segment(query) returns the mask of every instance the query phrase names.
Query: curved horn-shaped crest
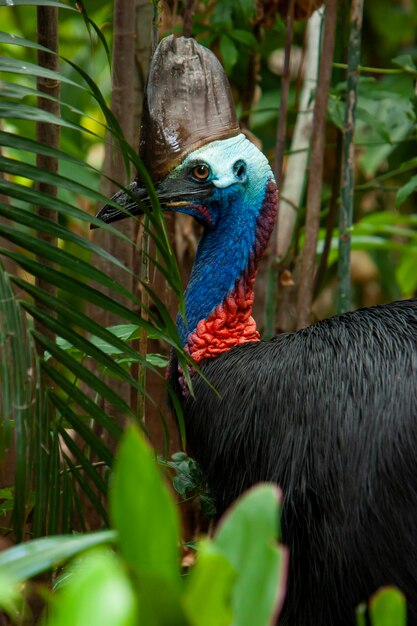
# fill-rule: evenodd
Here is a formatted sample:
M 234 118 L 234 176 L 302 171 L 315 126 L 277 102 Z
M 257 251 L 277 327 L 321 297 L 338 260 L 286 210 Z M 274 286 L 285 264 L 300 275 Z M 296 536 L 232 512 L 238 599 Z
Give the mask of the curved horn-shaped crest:
M 198 44 L 194 39 L 182 37 L 176 38 L 172 35 L 160 41 L 152 59 L 145 96 L 141 130 L 140 155 L 155 183 L 164 178 L 171 169 L 180 163 L 188 153 L 208 142 L 235 136 L 241 132 L 238 123 L 227 77 L 220 63 L 210 50 Z

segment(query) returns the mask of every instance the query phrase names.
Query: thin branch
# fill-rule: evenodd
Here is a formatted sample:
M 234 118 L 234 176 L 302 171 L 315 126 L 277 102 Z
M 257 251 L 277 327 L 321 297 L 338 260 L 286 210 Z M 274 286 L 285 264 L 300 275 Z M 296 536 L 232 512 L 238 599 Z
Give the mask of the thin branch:
M 287 13 L 285 47 L 284 66 L 281 81 L 279 121 L 277 131 L 274 170 L 274 175 L 279 185 L 283 177 L 283 166 L 285 147 L 289 89 L 290 83 L 290 65 L 291 51 L 293 39 L 293 28 L 294 0 L 291 0 Z M 265 326 L 264 335 L 267 340 L 275 334 L 276 307 L 278 284 L 278 265 L 277 250 L 276 223 L 274 231 L 268 265 L 267 287 L 265 309 Z
M 326 224 L 326 232 L 323 250 L 315 277 L 314 294 L 315 299 L 318 294 L 322 283 L 327 270 L 327 266 L 333 235 L 338 209 L 338 202 L 340 194 L 341 169 L 342 161 L 342 155 L 343 137 L 342 132 L 338 129 L 337 134 L 336 157 L 336 163 L 334 171 L 332 186 L 332 192 L 329 205 L 329 211 Z
M 349 42 L 346 108 L 344 130 L 343 153 L 343 165 L 341 195 L 341 203 L 339 217 L 339 243 L 337 313 L 346 312 L 350 307 L 350 254 L 353 213 L 354 171 L 354 133 L 358 82 L 359 76 L 358 68 L 359 64 L 361 47 L 361 37 L 363 10 L 363 0 L 353 0 L 351 8 L 351 25 Z
M 337 14 L 337 0 L 327 0 L 322 55 L 315 103 L 309 178 L 307 193 L 307 212 L 305 230 L 305 242 L 301 259 L 300 276 L 297 298 L 297 327 L 302 328 L 309 324 L 313 297 L 316 250 L 319 226 L 325 139 L 325 126 L 328 94 L 331 77 Z
M 360 73 L 369 73 L 387 75 L 408 74 L 409 72 L 405 69 L 383 68 L 364 66 L 358 65 L 356 70 Z M 334 68 L 343 69 L 348 69 L 349 65 L 350 64 L 334 62 L 333 65 Z

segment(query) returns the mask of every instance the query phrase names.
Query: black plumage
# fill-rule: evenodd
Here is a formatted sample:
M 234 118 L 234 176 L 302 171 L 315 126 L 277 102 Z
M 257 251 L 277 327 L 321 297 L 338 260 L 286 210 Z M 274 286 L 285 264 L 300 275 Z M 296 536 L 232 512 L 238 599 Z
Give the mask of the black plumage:
M 288 593 L 279 624 L 295 626 L 353 625 L 355 607 L 383 585 L 395 584 L 404 592 L 408 602 L 409 624 L 417 624 L 417 315 L 417 300 L 409 300 L 361 310 L 328 319 L 297 332 L 279 335 L 271 341 L 244 344 L 202 364 L 202 372 L 218 392 L 218 397 L 199 376 L 194 377 L 195 397 L 190 396 L 183 402 L 189 450 L 199 461 L 220 513 L 245 489 L 259 481 L 275 481 L 283 488 L 282 541 L 290 547 Z
M 354 626 L 355 608 L 382 585 L 395 584 L 406 594 L 410 625 L 417 626 L 417 475 L 417 300 L 409 300 L 349 313 L 323 321 L 294 333 L 283 334 L 268 342 L 261 341 L 252 314 L 253 290 L 257 267 L 271 232 L 277 209 L 277 189 L 270 166 L 262 153 L 239 132 L 225 75 L 212 53 L 191 39 L 168 37 L 159 44 L 151 64 L 142 132 L 141 153 L 151 171 L 163 209 L 188 213 L 203 225 L 203 233 L 185 297 L 185 316 L 179 315 L 176 324 L 184 347 L 218 394 L 197 373 L 193 377 L 194 397 L 189 394 L 174 353 L 170 366 L 170 379 L 183 405 L 189 451 L 200 464 L 220 515 L 245 489 L 260 481 L 277 482 L 283 490 L 282 540 L 290 550 L 288 590 L 280 622 L 284 626 Z M 150 200 L 137 179 L 126 193 L 115 194 L 115 204 L 104 206 L 97 216 L 108 223 L 141 212 L 141 203 Z

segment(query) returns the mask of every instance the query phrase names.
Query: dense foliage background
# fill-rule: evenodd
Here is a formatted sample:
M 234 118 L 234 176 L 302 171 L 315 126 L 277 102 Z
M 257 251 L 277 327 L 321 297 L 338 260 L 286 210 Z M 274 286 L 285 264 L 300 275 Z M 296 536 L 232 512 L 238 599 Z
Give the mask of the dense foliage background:
M 358 10 L 359 0 L 337 2 L 337 19 L 327 26 L 335 35 L 334 53 L 320 56 L 320 41 L 325 45 L 323 7 L 303 20 L 318 3 L 250 0 L 192 1 L 71 2 L 0 0 L 0 256 L 0 450 L 1 458 L 0 509 L 3 546 L 37 537 L 107 528 L 111 522 L 107 495 L 115 449 L 127 421 L 136 423 L 149 435 L 182 501 L 194 501 L 183 510 L 184 533 L 188 540 L 202 524 L 194 496 L 198 494 L 206 512 L 211 508 L 197 466 L 181 450 L 185 441 L 180 409 L 177 429 L 167 411 L 164 372 L 170 347 L 176 348 L 185 363 L 174 321 L 200 233 L 183 215 L 162 217 L 156 197 L 143 222 L 132 219 L 118 226 L 89 231 L 93 216 L 114 190 L 128 183 L 137 169 L 152 194 L 152 186 L 137 157 L 141 104 L 151 50 L 159 37 L 172 32 L 191 34 L 218 54 L 229 76 L 242 127 L 270 158 L 280 186 L 280 221 L 257 281 L 255 316 L 265 336 L 295 328 L 339 311 L 417 294 L 416 128 L 416 50 L 417 4 L 412 0 L 365 2 L 359 47 L 350 33 L 350 11 Z M 346 66 L 360 54 L 355 102 L 356 124 L 352 139 L 344 122 L 352 88 Z M 13 584 L 74 554 L 79 548 L 22 571 Z M 315 87 L 327 62 L 331 76 L 328 95 Z M 339 215 L 352 199 L 354 217 L 339 230 Z M 15 619 L 36 621 L 37 607 L 30 618 L 3 602 Z M 347 172 L 349 150 L 354 150 L 353 170 Z M 318 92 L 325 103 L 320 120 Z M 131 467 L 140 485 L 140 467 Z M 55 55 L 43 49 L 57 46 Z

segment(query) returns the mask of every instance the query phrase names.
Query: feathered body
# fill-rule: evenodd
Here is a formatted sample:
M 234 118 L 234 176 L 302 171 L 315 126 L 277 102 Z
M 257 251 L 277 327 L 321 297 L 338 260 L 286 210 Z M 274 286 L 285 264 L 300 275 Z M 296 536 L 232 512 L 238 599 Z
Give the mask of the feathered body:
M 195 375 L 193 381 L 195 398 L 186 397 L 184 406 L 189 452 L 199 461 L 220 513 L 245 489 L 260 481 L 275 481 L 283 489 L 282 540 L 290 549 L 288 590 L 280 624 L 292 626 L 351 626 L 355 623 L 354 608 L 383 585 L 395 584 L 404 592 L 408 600 L 409 624 L 417 624 L 417 480 L 416 467 L 417 445 L 417 301 L 413 300 L 362 310 L 325 320 L 295 333 L 283 334 L 268 342 L 248 343 L 201 364 L 202 372 L 218 392 L 217 397 L 203 380 Z
M 189 449 L 201 466 L 220 513 L 244 490 L 259 481 L 275 481 L 283 489 L 282 540 L 289 546 L 289 585 L 280 624 L 291 626 L 353 626 L 355 607 L 384 584 L 395 584 L 407 595 L 410 625 L 417 625 L 417 305 L 416 299 L 362 310 L 325 320 L 298 332 L 280 335 L 269 342 L 261 341 L 252 315 L 253 289 L 258 263 L 267 243 L 277 212 L 277 188 L 266 157 L 239 132 L 226 78 L 216 58 L 191 39 L 168 37 L 158 45 L 151 67 L 146 98 L 141 153 L 153 177 L 162 208 L 190 214 L 205 227 L 185 296 L 185 319 L 178 317 L 178 330 L 185 348 L 219 395 L 198 374 L 193 375 L 194 398 L 173 354 L 168 375 L 183 404 Z M 135 179 L 129 193 L 119 192 L 113 199 L 125 208 L 107 204 L 97 215 L 107 223 L 141 211 L 137 200 L 147 201 L 147 192 Z
M 185 346 L 218 395 L 198 375 L 193 377 L 194 397 L 190 396 L 175 361 L 170 366 L 170 379 L 182 398 L 189 451 L 200 463 L 220 513 L 247 488 L 260 481 L 276 481 L 283 490 L 282 541 L 290 547 L 289 590 L 280 623 L 295 626 L 354 625 L 354 608 L 384 584 L 396 584 L 408 596 L 410 624 L 417 623 L 417 473 L 417 300 L 411 300 L 362 310 L 325 320 L 298 332 L 279 335 L 270 342 L 260 341 L 251 313 L 256 269 L 274 222 L 277 204 L 275 184 L 264 156 L 244 136 L 213 143 L 190 155 L 183 165 L 203 163 L 209 168 L 213 194 L 197 203 L 199 209 L 184 207 L 206 225 L 185 297 L 187 323 L 179 316 L 178 327 Z M 232 178 L 237 164 L 245 164 L 245 179 L 241 181 Z
M 396 584 L 407 596 L 410 626 L 417 622 L 417 299 L 361 310 L 325 320 L 298 332 L 283 334 L 268 342 L 261 341 L 252 315 L 253 289 L 258 263 L 266 246 L 277 211 L 277 189 L 266 157 L 241 134 L 233 138 L 212 142 L 191 153 L 156 186 L 163 208 L 191 214 L 205 226 L 185 296 L 186 316 L 176 319 L 184 346 L 218 394 L 198 375 L 193 376 L 194 398 L 190 394 L 174 354 L 171 360 L 169 376 L 183 404 L 189 451 L 200 464 L 220 513 L 246 489 L 259 481 L 275 481 L 283 489 L 282 540 L 290 550 L 288 591 L 280 621 L 283 626 L 354 626 L 356 606 L 383 585 Z M 104 217 L 109 221 L 119 218 L 110 207 Z

